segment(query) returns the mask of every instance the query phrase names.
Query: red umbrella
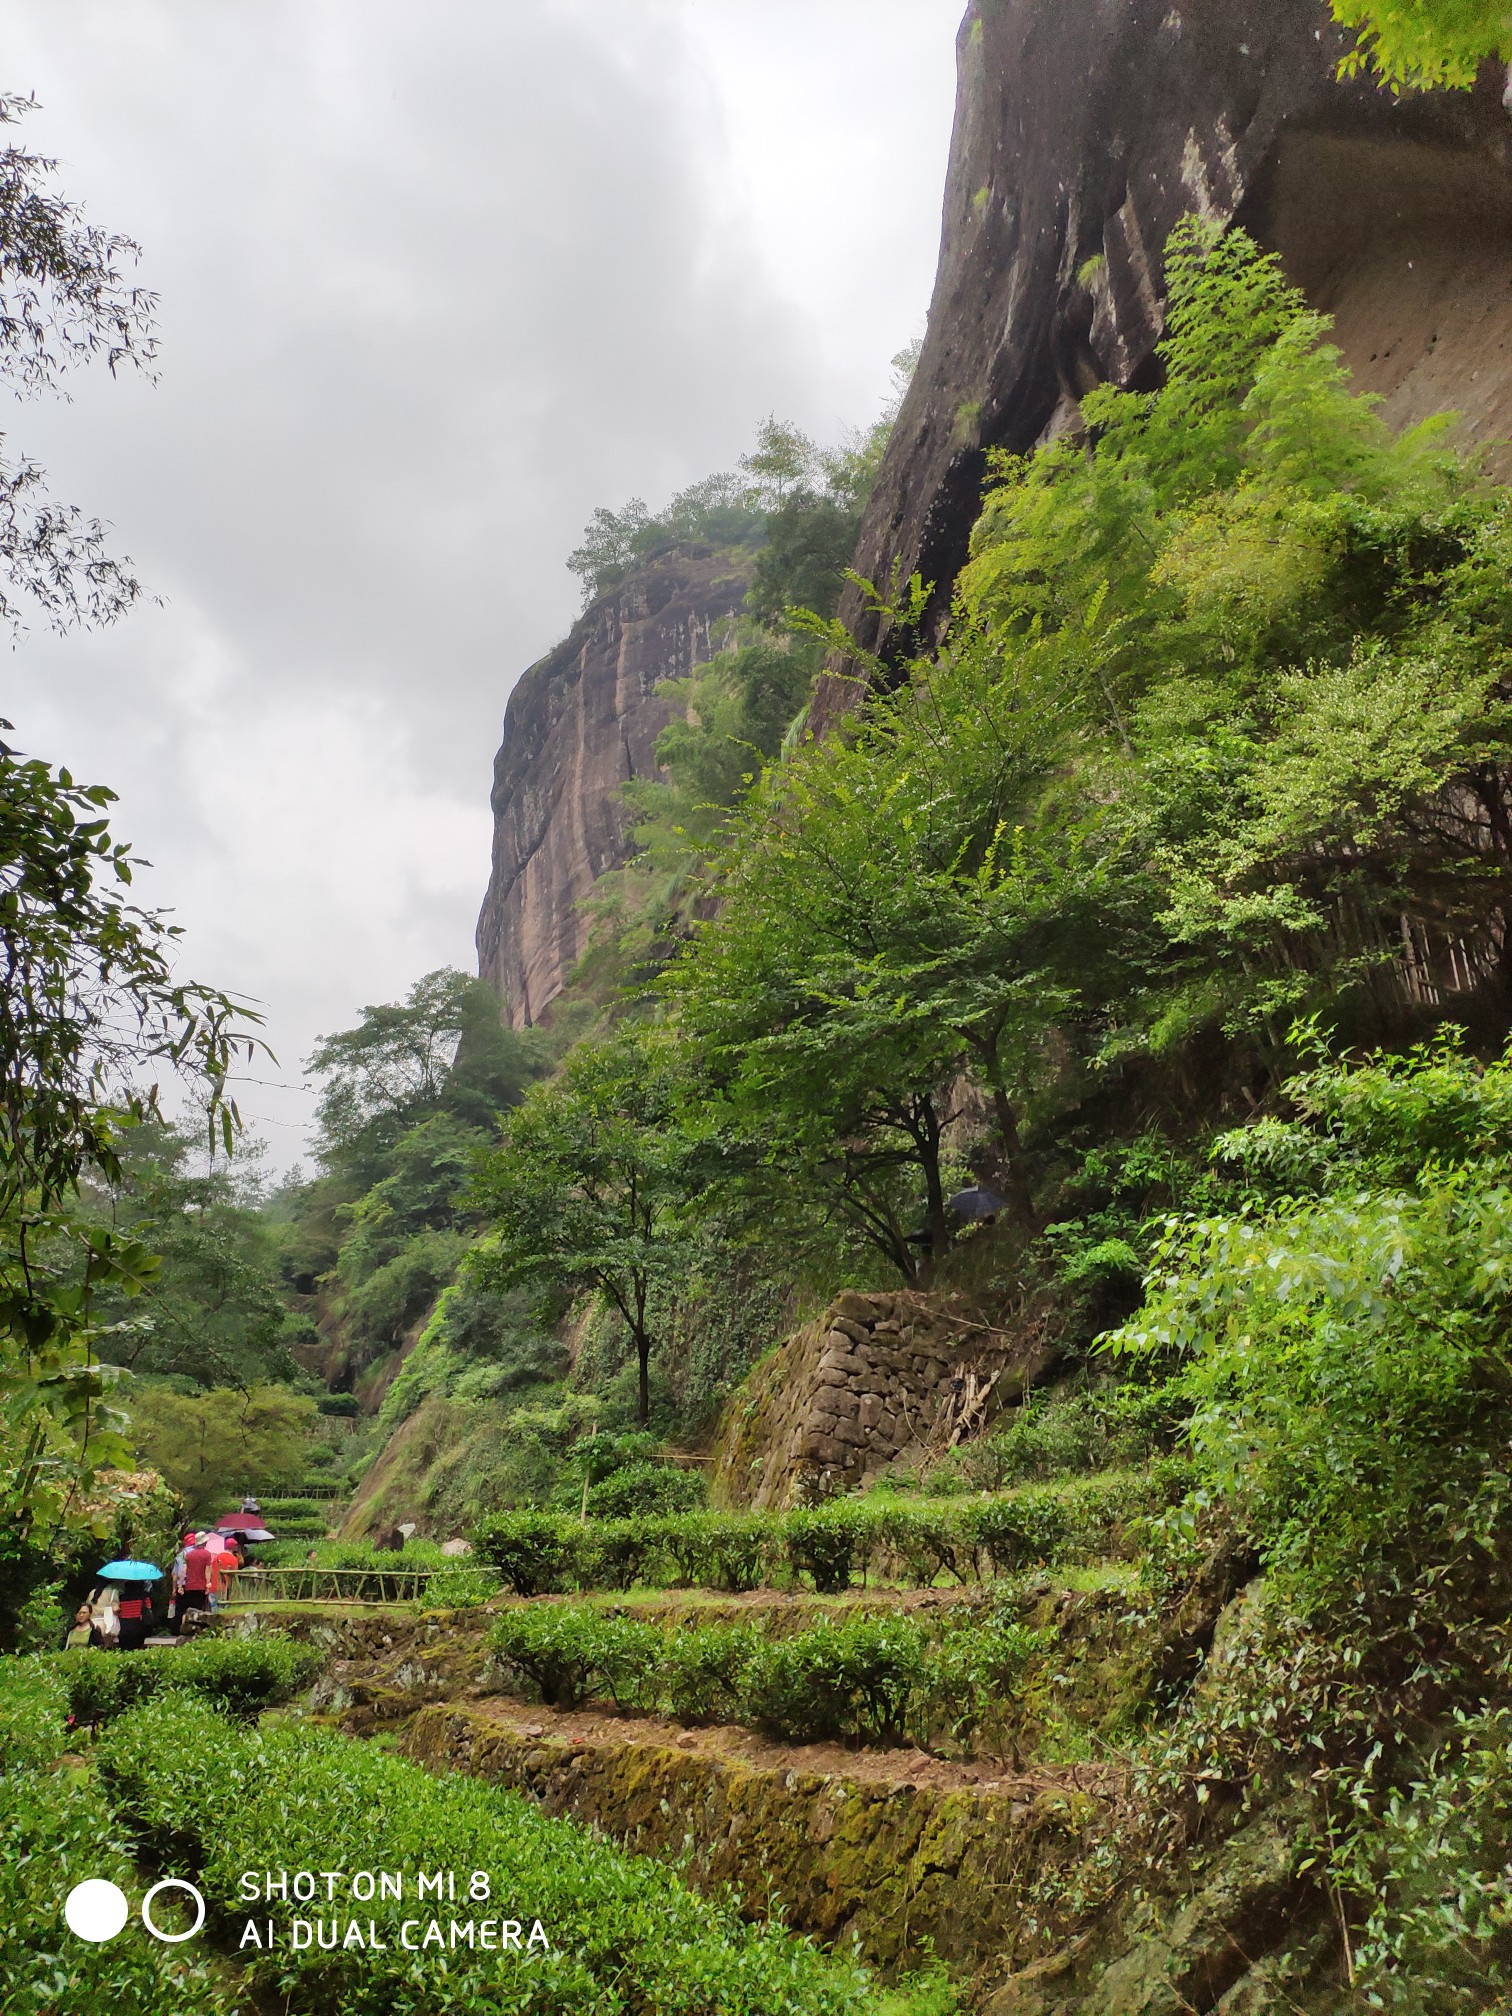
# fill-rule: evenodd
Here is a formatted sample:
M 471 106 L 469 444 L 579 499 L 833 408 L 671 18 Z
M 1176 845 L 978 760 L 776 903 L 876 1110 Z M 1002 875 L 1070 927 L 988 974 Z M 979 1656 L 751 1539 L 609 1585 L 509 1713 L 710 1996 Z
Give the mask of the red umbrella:
M 221 1518 L 214 1522 L 217 1529 L 224 1532 L 236 1531 L 248 1535 L 256 1534 L 265 1539 L 273 1537 L 265 1527 L 262 1515 L 238 1512 Z

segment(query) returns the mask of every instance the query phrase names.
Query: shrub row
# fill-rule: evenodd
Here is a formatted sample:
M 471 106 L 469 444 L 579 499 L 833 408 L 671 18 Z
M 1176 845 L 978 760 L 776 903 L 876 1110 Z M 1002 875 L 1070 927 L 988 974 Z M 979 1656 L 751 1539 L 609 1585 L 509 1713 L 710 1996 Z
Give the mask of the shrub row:
M 666 1626 L 589 1606 L 553 1603 L 524 1606 L 505 1613 L 492 1628 L 489 1644 L 508 1677 L 551 1706 L 570 1710 L 591 1699 L 612 1700 L 618 1708 L 666 1714 L 685 1722 L 738 1721 L 788 1741 L 844 1740 L 867 1744 L 921 1743 L 972 1747 L 999 1734 L 1031 1658 L 1050 1644 L 1049 1634 L 1027 1628 L 1003 1606 L 943 1625 L 902 1616 L 821 1621 L 776 1641 L 750 1625 Z
M 622 2016 L 625 2011 L 698 2011 L 703 2016 L 857 2016 L 878 2006 L 876 1986 L 855 1964 L 826 1956 L 771 1924 L 743 1924 L 732 1898 L 695 1896 L 671 1869 L 650 1858 L 630 1856 L 572 1823 L 547 1817 L 521 1795 L 459 1774 L 438 1779 L 384 1751 L 305 1725 L 229 1731 L 208 1715 L 183 1718 L 153 1702 L 111 1726 L 102 1748 L 102 1768 L 128 1819 L 150 1841 L 187 1843 L 200 1861 L 199 1882 L 221 1931 L 234 1939 L 248 1908 L 235 1902 L 242 1871 L 266 1868 L 402 1872 L 406 1896 L 351 1903 L 337 1897 L 316 1907 L 326 1919 L 374 1921 L 382 1947 L 293 1948 L 286 1933 L 295 1903 L 260 1907 L 277 1921 L 278 1943 L 262 1955 L 243 1952 L 252 1985 L 281 2007 L 370 2015 L 402 2009 L 442 2016 L 509 2010 L 513 2016 Z M 539 1921 L 551 1945 L 546 1953 L 451 1944 L 451 1921 Z M 416 1902 L 416 1871 L 457 1871 L 458 1902 Z M 415 1942 L 433 1917 L 441 1927 L 442 1951 L 407 1950 L 400 1937 L 405 1919 Z
M 73 1885 L 90 1877 L 116 1882 L 136 1909 L 146 1885 L 125 1855 L 117 1825 L 95 1780 L 84 1771 L 56 1768 L 68 1745 L 68 1689 L 53 1662 L 42 1658 L 0 1657 L 0 1963 L 0 2004 L 9 2016 L 109 2010 L 112 2016 L 229 2016 L 232 2006 L 210 1966 L 181 1947 L 165 1948 L 140 1930 L 99 1945 L 62 1931 L 62 1903 Z
M 587 1522 L 538 1511 L 498 1515 L 474 1535 L 478 1553 L 522 1597 L 580 1589 L 627 1589 L 633 1586 L 696 1586 L 735 1592 L 782 1581 L 836 1594 L 870 1571 L 918 1586 L 983 1581 L 1079 1553 L 1105 1551 L 1131 1523 L 1180 1497 L 1186 1474 L 1169 1460 L 1138 1473 L 1106 1473 L 1063 1486 L 1033 1487 L 995 1497 L 932 1501 L 877 1496 L 836 1500 L 822 1507 L 783 1515 L 694 1513 Z
M 266 1514 L 271 1529 L 276 1531 L 279 1541 L 307 1543 L 325 1539 L 332 1523 L 329 1517 L 317 1511 L 299 1515 Z
M 101 1724 L 165 1691 L 190 1692 L 230 1714 L 247 1717 L 290 1697 L 312 1678 L 321 1654 L 284 1637 L 262 1634 L 254 1638 L 207 1637 L 184 1647 L 149 1647 L 130 1654 L 81 1648 L 50 1655 L 44 1664 L 61 1685 L 69 1714 L 76 1723 Z
M 470 1557 L 446 1556 L 436 1541 L 412 1540 L 401 1552 L 377 1549 L 366 1541 L 278 1542 L 260 1548 L 255 1565 L 281 1571 L 267 1581 L 252 1573 L 233 1591 L 238 1602 L 264 1597 L 270 1600 L 342 1600 L 373 1602 L 421 1602 L 430 1607 L 458 1607 L 484 1602 L 498 1589 L 499 1577 L 488 1565 Z M 423 1571 L 425 1579 L 416 1581 L 416 1571 Z

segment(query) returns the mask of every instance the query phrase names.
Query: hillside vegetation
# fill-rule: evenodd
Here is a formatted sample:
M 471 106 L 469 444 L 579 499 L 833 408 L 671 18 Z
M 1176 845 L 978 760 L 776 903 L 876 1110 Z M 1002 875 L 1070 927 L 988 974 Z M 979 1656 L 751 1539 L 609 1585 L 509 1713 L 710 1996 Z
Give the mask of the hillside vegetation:
M 932 583 L 871 583 L 915 655 L 872 664 L 867 712 L 815 744 L 804 711 L 825 652 L 856 653 L 832 614 L 881 435 L 832 456 L 772 423 L 746 465 L 668 507 L 599 514 L 574 562 L 591 596 L 672 539 L 757 546 L 756 588 L 720 652 L 679 687 L 656 778 L 632 786 L 639 853 L 598 891 L 595 941 L 546 1030 L 506 1032 L 483 985 L 442 970 L 321 1042 L 318 1171 L 271 1191 L 236 1173 L 226 1071 L 252 1041 L 233 1001 L 173 981 L 162 921 L 127 908 L 100 794 L 0 749 L 14 831 L 0 928 L 31 1009 L 3 1022 L 7 1463 L 0 1627 L 6 1652 L 48 1645 L 100 1546 L 156 1552 L 236 1489 L 287 1490 L 293 1552 L 390 1600 L 379 1554 L 318 1536 L 329 1491 L 358 1494 L 350 1525 L 468 1531 L 475 1563 L 417 1549 L 469 1653 L 481 1727 L 491 1686 L 548 1712 L 737 1729 L 771 1745 L 832 1743 L 869 1762 L 907 1744 L 962 1797 L 953 1903 L 936 1859 L 907 1878 L 772 1822 L 798 1773 L 772 1761 L 751 1867 L 830 1853 L 789 1896 L 847 1894 L 887 1968 L 932 1967 L 909 1884 L 932 1884 L 955 1986 L 926 1971 L 898 2008 L 1168 2016 L 1185 2007 L 1479 2016 L 1512 1986 L 1508 1447 L 1512 1444 L 1511 497 L 1457 447 L 1447 418 L 1395 437 L 1351 387 L 1326 325 L 1252 241 L 1190 220 L 1170 240 L 1159 390 L 1088 392 L 1079 431 L 1026 458 L 997 455 L 946 627 L 923 634 Z M 422 1839 L 548 1896 L 568 1946 L 517 1988 L 518 2008 L 850 2010 L 877 1993 L 858 1966 L 739 1915 L 695 1812 L 643 1793 L 627 1837 L 688 1860 L 689 1881 L 451 1770 L 449 1722 L 413 1717 L 425 1670 L 250 1726 L 311 1676 L 314 1655 L 235 1648 L 117 1666 L 6 1658 L 0 1724 L 20 1801 L 10 1937 L 27 1980 L 47 1971 L 36 1853 L 132 1871 L 174 1842 L 211 1872 L 315 1850 L 399 1858 Z M 762 1515 L 709 1506 L 696 1461 L 753 1361 L 838 1290 L 905 1289 L 1038 1350 L 1045 1386 L 976 1437 L 900 1460 L 868 1489 Z M 318 1953 L 239 1984 L 313 2008 L 480 2007 L 505 1978 L 484 1967 L 420 1992 L 401 1957 L 364 1972 Z M 64 1983 L 135 2007 L 236 2006 L 237 1985 L 163 1961 L 79 1963 Z M 137 1081 L 160 1062 L 195 1074 L 211 1134 L 176 1133 Z M 441 1776 L 353 1740 L 389 1721 Z M 63 1714 L 108 1731 L 86 1762 L 65 1763 Z M 170 1756 L 172 1726 L 214 1751 L 217 1770 Z M 995 1197 L 980 1224 L 950 1202 L 968 1184 Z M 985 1759 L 1002 1806 L 970 1806 Z

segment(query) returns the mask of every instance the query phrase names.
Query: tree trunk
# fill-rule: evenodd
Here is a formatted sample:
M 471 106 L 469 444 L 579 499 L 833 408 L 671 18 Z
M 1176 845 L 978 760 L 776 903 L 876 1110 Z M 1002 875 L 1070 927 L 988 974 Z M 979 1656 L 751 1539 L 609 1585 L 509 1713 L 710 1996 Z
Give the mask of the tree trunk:
M 638 1392 L 637 1417 L 640 1427 L 645 1428 L 649 1423 L 649 1376 L 648 1372 L 651 1340 L 642 1330 L 635 1335 L 638 1358 Z
M 1004 1148 L 1005 1185 L 1012 1214 L 1018 1223 L 1031 1230 L 1035 1227 L 1035 1213 L 1032 1195 L 1024 1167 L 1023 1154 L 1013 1105 L 1000 1081 L 995 1076 L 991 1087 L 995 1114 Z
M 926 1184 L 927 1212 L 927 1228 L 931 1238 L 930 1259 L 937 1262 L 946 1252 L 950 1243 L 950 1229 L 946 1214 L 940 1163 L 940 1143 L 941 1129 L 938 1116 L 932 1100 L 925 1100 L 922 1129 L 919 1137 L 920 1157 Z

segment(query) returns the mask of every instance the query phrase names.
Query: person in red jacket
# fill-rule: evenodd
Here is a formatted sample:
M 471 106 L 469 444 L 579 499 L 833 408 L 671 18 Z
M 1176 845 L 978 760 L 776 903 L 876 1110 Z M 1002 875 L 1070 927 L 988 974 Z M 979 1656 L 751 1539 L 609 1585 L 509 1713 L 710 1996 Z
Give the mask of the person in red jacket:
M 145 1586 L 139 1583 L 132 1583 L 123 1588 L 117 1607 L 119 1623 L 118 1650 L 140 1649 L 149 1634 L 152 1621 L 152 1606 L 150 1594 Z
M 209 1609 L 214 1556 L 198 1534 L 185 1553 L 182 1583 L 177 1595 L 174 1616 L 175 1627 L 182 1631 L 185 1618 L 190 1611 Z

